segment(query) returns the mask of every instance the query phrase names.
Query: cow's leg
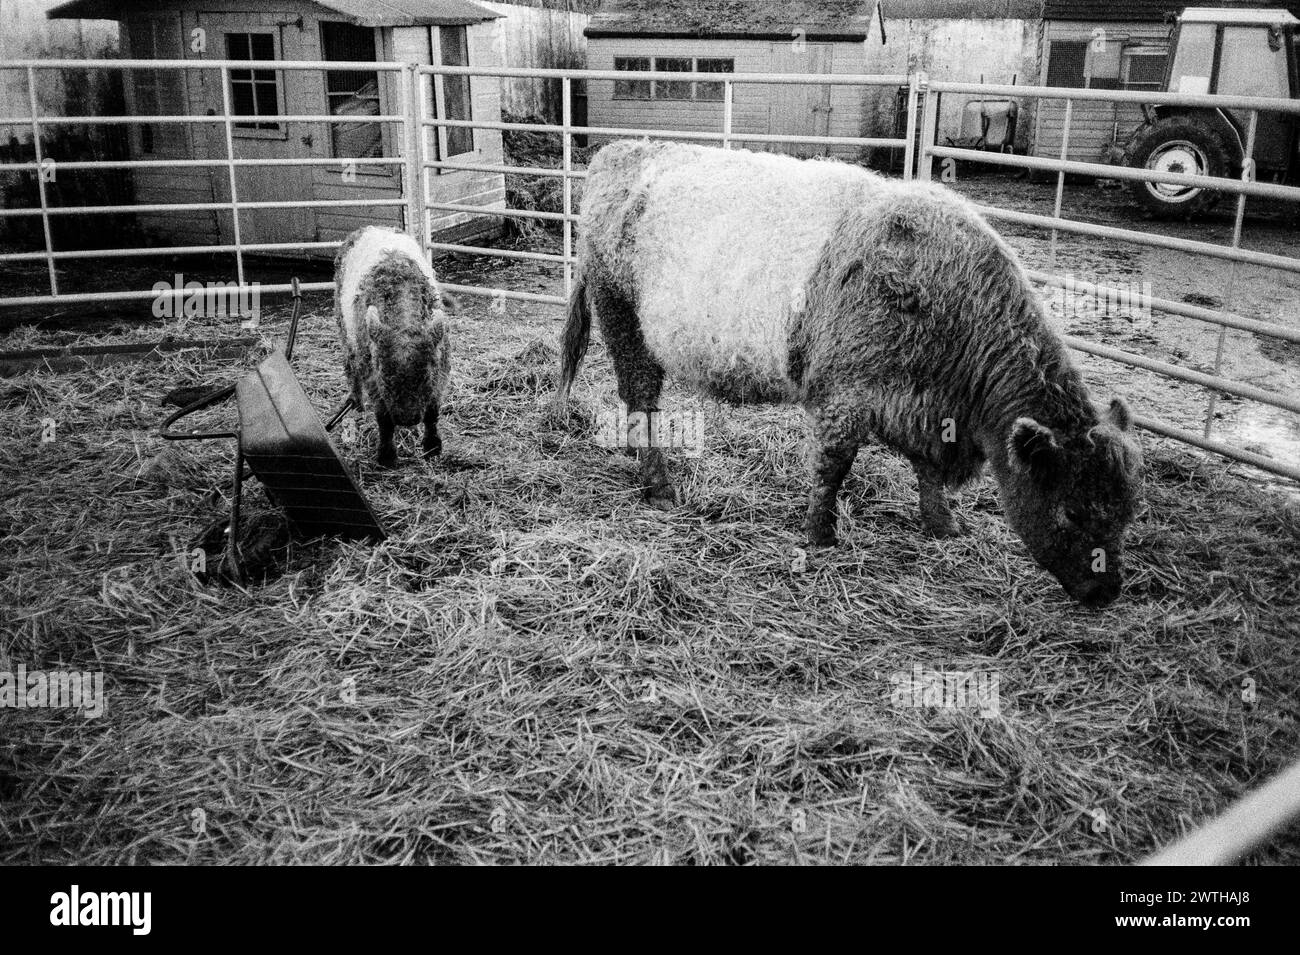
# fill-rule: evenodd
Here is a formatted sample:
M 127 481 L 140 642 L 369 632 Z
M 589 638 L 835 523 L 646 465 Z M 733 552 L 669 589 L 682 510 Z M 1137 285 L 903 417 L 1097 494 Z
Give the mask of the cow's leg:
M 439 403 L 435 398 L 426 409 L 423 421 L 424 425 L 423 452 L 426 457 L 441 455 L 442 445 L 437 427 L 439 415 Z
M 945 538 L 961 535 L 961 528 L 952 512 L 945 485 L 939 471 L 935 466 L 920 458 L 908 456 L 918 480 L 922 528 L 926 534 L 936 538 Z
M 828 432 L 814 428 L 811 438 L 812 445 L 810 458 L 811 486 L 805 525 L 806 536 L 812 545 L 829 547 L 836 545 L 837 501 L 842 483 L 852 467 L 858 448 L 858 443 L 832 431 Z
M 635 307 L 623 295 L 597 283 L 594 294 L 597 316 L 616 376 L 619 396 L 629 415 L 639 412 L 649 415 L 657 412 L 664 374 L 664 370 L 646 346 Z M 663 453 L 659 447 L 637 449 L 640 466 L 640 481 L 645 501 L 658 508 L 669 509 L 677 502 L 677 493 L 669 478 Z
M 395 467 L 397 463 L 397 456 L 394 441 L 395 424 L 387 408 L 376 402 L 375 409 L 375 415 L 379 439 L 377 461 L 381 467 L 390 468 Z

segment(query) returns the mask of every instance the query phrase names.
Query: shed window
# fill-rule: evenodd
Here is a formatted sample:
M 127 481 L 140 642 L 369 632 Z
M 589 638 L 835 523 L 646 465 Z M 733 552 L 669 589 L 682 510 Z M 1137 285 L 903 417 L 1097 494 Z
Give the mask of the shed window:
M 469 76 L 444 74 L 442 78 L 443 100 L 441 114 L 445 119 L 467 121 L 472 120 L 472 102 Z M 467 28 L 463 26 L 442 26 L 438 28 L 441 62 L 445 66 L 469 66 Z M 474 148 L 472 127 L 450 127 L 445 127 L 446 155 L 450 157 L 472 152 Z
M 252 69 L 232 69 L 230 73 L 231 98 L 233 113 L 241 116 L 272 117 L 281 115 L 278 72 L 274 70 Z M 274 35 L 270 33 L 231 33 L 226 35 L 227 58 L 233 60 L 265 60 L 272 61 L 276 60 Z M 280 123 L 246 120 L 234 123 L 235 129 L 280 131 Z
M 375 116 L 381 113 L 378 73 L 361 70 L 328 70 L 326 74 L 326 94 L 329 114 L 333 116 Z M 321 29 L 323 58 L 327 61 L 371 62 L 376 60 L 374 29 L 346 23 L 322 22 Z M 334 122 L 330 126 L 332 155 L 337 158 L 352 159 L 381 157 L 383 153 L 383 137 L 380 123 Z
M 724 83 L 715 81 L 665 80 L 616 80 L 614 84 L 614 99 L 686 101 L 721 101 L 724 96 Z M 626 71 L 647 71 L 681 73 L 734 73 L 734 58 L 688 57 L 614 57 L 615 70 Z
M 696 63 L 696 71 L 702 73 L 734 73 L 734 60 L 721 58 L 697 58 Z M 695 83 L 695 98 L 699 100 L 712 100 L 721 101 L 724 97 L 724 84 L 720 82 L 702 82 Z
M 651 95 L 651 81 L 638 79 L 639 80 L 616 80 L 614 84 L 614 99 L 649 99 Z M 616 71 L 636 71 L 640 72 L 649 71 L 651 60 L 647 57 L 615 57 L 614 66 Z
M 692 81 L 668 81 L 654 80 L 652 98 L 664 100 L 690 100 L 692 96 Z M 654 72 L 681 73 L 692 73 L 692 58 L 656 57 L 654 64 Z
M 1047 87 L 1075 87 L 1082 88 L 1085 84 L 1085 66 L 1089 42 L 1053 41 L 1050 46 L 1048 69 L 1046 83 Z

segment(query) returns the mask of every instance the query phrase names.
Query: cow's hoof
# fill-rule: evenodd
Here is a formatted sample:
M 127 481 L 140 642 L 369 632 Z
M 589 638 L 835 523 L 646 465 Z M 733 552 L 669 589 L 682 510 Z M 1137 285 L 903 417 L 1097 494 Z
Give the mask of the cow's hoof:
M 810 546 L 818 548 L 832 548 L 837 546 L 838 542 L 836 533 L 833 527 L 822 525 L 809 524 L 805 526 L 805 532 Z
M 440 456 L 442 451 L 441 443 L 423 446 L 423 456 L 426 458 L 434 458 Z
M 380 450 L 376 459 L 379 468 L 392 469 L 397 467 L 398 461 L 398 457 L 395 450 Z
M 953 517 L 949 517 L 946 521 L 942 520 L 923 520 L 922 525 L 923 532 L 929 537 L 940 540 L 964 536 L 966 532 L 965 528 Z
M 646 504 L 656 509 L 664 511 L 672 511 L 678 503 L 678 493 L 673 485 L 664 485 L 647 491 L 644 499 Z

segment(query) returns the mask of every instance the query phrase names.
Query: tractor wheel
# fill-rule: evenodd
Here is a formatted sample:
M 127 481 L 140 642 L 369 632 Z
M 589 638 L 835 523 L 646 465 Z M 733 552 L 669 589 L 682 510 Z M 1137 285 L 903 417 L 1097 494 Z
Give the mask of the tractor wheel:
M 1227 176 L 1230 167 L 1228 150 L 1218 132 L 1204 123 L 1190 117 L 1169 117 L 1142 128 L 1134 137 L 1125 151 L 1125 165 L 1160 172 L 1219 177 Z M 1210 210 L 1223 195 L 1215 190 L 1165 183 L 1130 181 L 1128 187 L 1134 198 L 1155 215 L 1163 217 L 1188 217 Z

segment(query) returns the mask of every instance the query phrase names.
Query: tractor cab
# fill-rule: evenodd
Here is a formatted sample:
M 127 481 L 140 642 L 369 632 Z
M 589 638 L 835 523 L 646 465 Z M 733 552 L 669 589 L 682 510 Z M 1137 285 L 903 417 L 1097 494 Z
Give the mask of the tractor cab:
M 1295 100 L 1300 94 L 1297 60 L 1300 20 L 1284 9 L 1189 8 L 1180 16 L 1174 31 L 1165 88 L 1170 93 L 1231 95 Z M 1125 150 L 1125 164 L 1155 171 L 1222 177 L 1239 175 L 1244 162 L 1250 121 L 1250 111 L 1162 105 L 1144 107 L 1145 121 Z M 1259 113 L 1253 154 L 1258 179 L 1293 180 L 1300 165 L 1297 161 L 1297 117 L 1272 111 Z M 1187 216 L 1210 208 L 1222 195 L 1216 191 L 1178 185 L 1136 182 L 1130 185 L 1136 199 L 1157 214 Z

